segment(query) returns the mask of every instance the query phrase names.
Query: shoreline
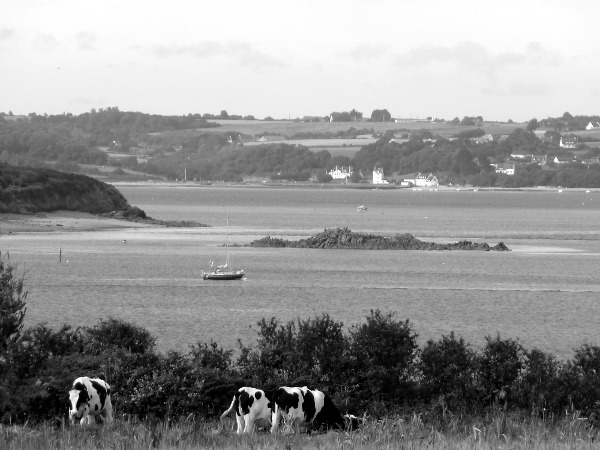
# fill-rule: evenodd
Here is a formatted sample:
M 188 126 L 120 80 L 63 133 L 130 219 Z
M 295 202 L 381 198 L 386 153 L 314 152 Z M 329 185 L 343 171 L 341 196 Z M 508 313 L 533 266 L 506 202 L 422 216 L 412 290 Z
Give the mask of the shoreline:
M 113 218 L 109 218 L 90 213 L 74 211 L 59 210 L 51 212 L 43 212 L 32 214 L 24 214 L 0 213 L 0 236 L 5 235 L 12 235 L 21 233 L 50 232 L 93 231 L 124 229 L 131 228 L 143 228 L 160 227 L 159 225 L 149 224 Z
M 319 189 L 342 189 L 375 190 L 436 191 L 447 192 L 457 191 L 506 192 L 592 192 L 600 192 L 600 188 L 572 188 L 557 186 L 537 186 L 514 188 L 465 186 L 459 185 L 454 186 L 420 187 L 406 187 L 392 184 L 376 185 L 368 183 L 345 184 L 339 183 L 324 183 L 326 184 L 303 182 L 273 183 L 275 182 L 263 183 L 208 182 L 186 181 L 105 181 L 105 183 L 118 187 L 193 188 L 255 188 L 259 189 L 280 188 Z

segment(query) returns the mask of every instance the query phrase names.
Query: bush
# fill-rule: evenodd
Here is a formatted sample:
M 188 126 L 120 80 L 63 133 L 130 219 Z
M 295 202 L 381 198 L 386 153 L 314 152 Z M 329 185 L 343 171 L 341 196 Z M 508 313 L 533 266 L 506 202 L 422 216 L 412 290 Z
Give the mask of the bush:
M 518 384 L 518 390 L 515 396 L 515 401 L 518 402 L 518 407 L 526 410 L 541 411 L 548 409 L 555 411 L 560 411 L 569 403 L 565 401 L 565 396 L 560 394 L 560 375 L 562 366 L 553 355 L 545 353 L 537 348 L 530 351 L 525 351 L 526 358 Z
M 422 375 L 422 387 L 425 398 L 436 399 L 441 396 L 445 404 L 452 410 L 463 410 L 473 405 L 476 399 L 474 382 L 477 372 L 476 354 L 462 338 L 457 340 L 453 331 L 449 336 L 444 336 L 438 341 L 429 340 L 423 349 L 421 355 L 420 367 Z
M 353 383 L 360 394 L 365 399 L 364 404 L 374 401 L 378 401 L 394 403 L 414 401 L 414 383 L 415 359 L 417 355 L 418 346 L 416 342 L 418 335 L 414 333 L 408 320 L 403 322 L 393 319 L 393 313 L 383 315 L 379 310 L 371 311 L 370 316 L 366 316 L 366 323 L 353 326 L 350 330 L 350 348 L 349 352 L 353 362 Z
M 525 355 L 523 348 L 516 340 L 510 339 L 501 339 L 499 333 L 496 338 L 486 337 L 486 345 L 479 359 L 480 368 L 479 375 L 480 388 L 482 392 L 484 404 L 494 405 L 498 403 L 506 407 L 507 403 L 511 397 L 511 392 L 513 399 L 517 390 L 515 383 L 518 379 L 521 372 L 524 367 Z
M 98 324 L 91 328 L 87 327 L 83 329 L 87 335 L 86 351 L 98 354 L 105 350 L 113 347 L 122 348 L 132 353 L 144 353 L 152 351 L 155 345 L 156 339 L 146 330 L 142 327 L 115 318 L 99 319 Z

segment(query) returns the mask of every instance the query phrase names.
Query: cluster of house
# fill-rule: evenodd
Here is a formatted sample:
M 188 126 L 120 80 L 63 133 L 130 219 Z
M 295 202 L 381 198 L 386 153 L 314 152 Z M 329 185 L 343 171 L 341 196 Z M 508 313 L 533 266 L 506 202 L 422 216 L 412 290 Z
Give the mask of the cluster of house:
M 401 180 L 400 186 L 411 187 L 437 187 L 439 184 L 437 177 L 431 173 L 427 174 L 423 174 L 419 173 L 415 178 Z M 339 167 L 337 166 L 332 170 L 327 173 L 335 180 L 347 180 L 353 175 L 353 169 L 351 166 L 345 167 L 343 166 Z M 377 185 L 386 185 L 390 183 L 384 176 L 383 168 L 379 167 L 375 167 L 372 173 L 372 184 Z

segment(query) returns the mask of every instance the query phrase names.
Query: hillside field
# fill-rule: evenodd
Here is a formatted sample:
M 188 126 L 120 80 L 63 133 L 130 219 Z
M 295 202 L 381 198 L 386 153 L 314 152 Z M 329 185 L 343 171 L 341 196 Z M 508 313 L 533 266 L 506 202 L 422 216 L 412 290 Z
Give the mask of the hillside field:
M 235 131 L 249 135 L 279 135 L 288 137 L 298 133 L 307 132 L 320 133 L 337 133 L 352 128 L 359 129 L 372 129 L 377 133 L 383 133 L 390 130 L 404 130 L 409 131 L 426 130 L 446 138 L 474 127 L 454 126 L 444 123 L 423 121 L 413 122 L 370 122 L 366 121 L 358 122 L 323 122 L 283 121 L 213 120 L 221 126 L 210 130 L 218 132 L 228 132 Z M 515 123 L 511 124 L 491 122 L 485 122 L 483 127 L 486 132 L 494 134 L 508 134 L 518 127 L 524 127 L 526 124 Z

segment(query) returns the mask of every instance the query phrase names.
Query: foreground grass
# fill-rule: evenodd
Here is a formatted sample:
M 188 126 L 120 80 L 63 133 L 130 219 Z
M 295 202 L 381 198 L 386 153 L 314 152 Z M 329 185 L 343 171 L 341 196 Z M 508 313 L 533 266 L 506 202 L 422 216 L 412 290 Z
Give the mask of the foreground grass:
M 267 432 L 259 432 L 252 436 L 235 434 L 231 420 L 226 429 L 221 429 L 217 422 L 184 421 L 170 426 L 164 422 L 146 423 L 118 420 L 110 427 L 96 425 L 80 427 L 59 426 L 55 427 L 48 423 L 35 426 L 0 426 L 0 448 L 32 450 L 49 449 L 196 449 L 200 448 L 223 449 L 324 449 L 334 448 L 355 449 L 418 449 L 425 448 L 448 449 L 526 449 L 587 449 L 600 448 L 600 432 L 586 420 L 579 418 L 576 414 L 551 422 L 538 419 L 513 417 L 503 414 L 498 414 L 490 418 L 471 421 L 450 419 L 438 426 L 425 425 L 417 415 L 410 418 L 391 418 L 369 422 L 358 432 L 332 432 L 312 435 L 283 433 L 275 436 Z

